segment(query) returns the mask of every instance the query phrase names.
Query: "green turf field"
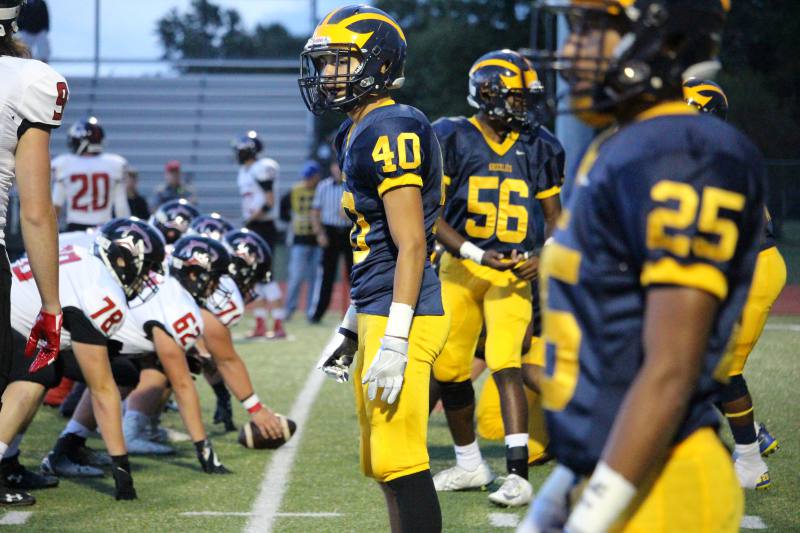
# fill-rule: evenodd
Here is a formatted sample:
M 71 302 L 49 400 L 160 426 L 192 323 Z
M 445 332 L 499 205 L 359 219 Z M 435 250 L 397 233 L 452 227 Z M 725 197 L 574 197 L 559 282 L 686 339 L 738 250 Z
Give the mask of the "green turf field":
M 178 456 L 166 459 L 132 458 L 139 501 L 115 503 L 112 496 L 113 480 L 109 477 L 91 481 L 62 480 L 60 488 L 35 493 L 38 503 L 33 507 L 13 510 L 32 513 L 21 528 L 27 531 L 133 532 L 166 531 L 243 531 L 249 519 L 266 470 L 275 452 L 249 451 L 237 446 L 235 434 L 222 435 L 212 428 L 211 435 L 224 463 L 236 473 L 221 478 L 200 473 L 191 443 L 178 444 Z M 376 487 L 358 474 L 358 431 L 350 386 L 325 380 L 302 435 L 294 462 L 288 470 L 288 484 L 274 524 L 274 531 L 387 531 L 382 495 Z M 747 374 L 756 402 L 757 415 L 781 441 L 781 450 L 769 458 L 774 487 L 765 493 L 748 493 L 746 514 L 763 520 L 769 531 L 797 531 L 800 526 L 798 465 L 800 430 L 793 391 L 800 380 L 800 367 L 796 359 L 800 338 L 800 319 L 773 318 L 748 365 Z M 311 327 L 298 320 L 287 327 L 295 340 L 239 345 L 253 376 L 262 399 L 281 412 L 288 413 L 307 379 L 332 325 Z M 490 505 L 484 492 L 445 494 L 441 498 L 446 531 L 493 531 L 503 527 L 509 530 L 523 512 L 498 509 Z M 43 408 L 23 443 L 22 462 L 34 467 L 49 449 L 65 423 L 53 409 Z M 433 470 L 439 470 L 451 464 L 452 450 L 443 415 L 438 414 L 431 420 L 430 443 Z M 483 443 L 483 452 L 496 471 L 502 471 L 504 463 L 502 443 Z M 199 387 L 209 421 L 212 413 L 212 393 L 204 383 Z M 539 485 L 551 468 L 547 466 L 531 470 L 534 487 Z M 172 412 L 166 415 L 167 425 L 180 429 L 180 418 Z M 19 517 L 0 512 L 0 526 Z M 237 422 L 246 420 L 244 411 L 235 406 Z M 91 440 L 90 445 L 100 447 L 100 440 Z M 272 494 L 284 487 L 271 485 Z M 221 513 L 189 515 L 183 513 Z

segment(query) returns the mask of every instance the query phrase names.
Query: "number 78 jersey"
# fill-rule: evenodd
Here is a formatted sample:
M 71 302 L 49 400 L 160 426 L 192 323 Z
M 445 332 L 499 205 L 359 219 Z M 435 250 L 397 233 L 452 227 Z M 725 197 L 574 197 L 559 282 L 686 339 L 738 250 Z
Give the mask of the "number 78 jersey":
M 69 245 L 61 248 L 59 255 L 59 298 L 63 309 L 71 307 L 83 313 L 97 330 L 109 338 L 121 328 L 128 313 L 127 301 L 121 287 L 113 278 L 103 263 L 87 249 L 79 246 Z M 11 264 L 12 277 L 11 300 L 11 324 L 14 330 L 27 337 L 41 308 L 41 300 L 26 257 Z M 72 343 L 69 331 L 65 327 L 61 335 L 61 349 L 68 349 Z
M 711 329 L 699 379 L 675 438 L 677 443 L 701 427 L 719 424 L 713 403 L 729 369 L 728 344 L 749 291 L 762 225 L 764 192 L 762 159 L 756 148 L 738 131 L 715 118 L 685 115 L 692 109 L 682 103 L 653 109 L 651 117 L 637 122 L 590 146 L 578 171 L 572 196 L 559 222 L 552 245 L 545 246 L 540 264 L 545 370 L 541 389 L 552 449 L 558 461 L 587 476 L 598 461 L 620 407 L 644 362 L 643 329 L 648 288 L 665 286 L 688 287 L 709 293 L 720 301 Z
M 446 195 L 444 220 L 468 240 L 480 247 L 504 252 L 533 250 L 536 243 L 535 227 L 530 214 L 536 201 L 560 194 L 564 173 L 564 150 L 557 138 L 542 126 L 528 138 L 511 131 L 502 143 L 496 143 L 486 134 L 476 118 L 440 118 L 432 125 L 442 147 Z

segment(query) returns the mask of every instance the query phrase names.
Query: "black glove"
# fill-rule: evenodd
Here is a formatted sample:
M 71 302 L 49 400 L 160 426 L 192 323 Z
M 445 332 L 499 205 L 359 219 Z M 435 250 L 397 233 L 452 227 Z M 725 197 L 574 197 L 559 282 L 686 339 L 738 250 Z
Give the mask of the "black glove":
M 122 500 L 133 500 L 137 499 L 137 494 L 133 484 L 133 479 L 130 470 L 130 466 L 127 455 L 121 456 L 112 456 L 112 471 L 115 484 L 115 498 L 117 501 Z
M 224 474 L 231 473 L 220 461 L 216 453 L 213 448 L 209 439 L 205 439 L 194 443 L 198 459 L 204 472 L 211 474 Z

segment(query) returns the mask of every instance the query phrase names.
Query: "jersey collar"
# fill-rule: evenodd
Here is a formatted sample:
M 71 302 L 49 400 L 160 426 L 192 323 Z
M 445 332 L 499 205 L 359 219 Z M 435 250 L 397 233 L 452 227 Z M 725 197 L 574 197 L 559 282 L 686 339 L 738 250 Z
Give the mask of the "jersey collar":
M 480 122 L 478 121 L 476 116 L 472 116 L 468 120 L 481 134 L 488 145 L 497 155 L 502 156 L 513 146 L 519 137 L 519 133 L 515 131 L 509 132 L 502 143 L 498 143 L 491 139 Z
M 636 116 L 635 121 L 643 121 L 658 117 L 682 115 L 696 115 L 700 113 L 696 108 L 685 103 L 685 102 L 681 100 L 679 101 L 669 101 L 658 104 L 644 111 Z

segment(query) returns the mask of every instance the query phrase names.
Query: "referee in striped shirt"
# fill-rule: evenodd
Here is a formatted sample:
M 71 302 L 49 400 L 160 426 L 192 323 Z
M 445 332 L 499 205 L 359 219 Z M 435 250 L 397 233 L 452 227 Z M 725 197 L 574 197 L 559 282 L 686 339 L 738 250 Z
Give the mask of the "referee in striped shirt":
M 317 275 L 309 311 L 310 321 L 314 323 L 319 322 L 329 306 L 336 274 L 339 256 L 343 254 L 348 280 L 353 263 L 353 259 L 349 236 L 352 224 L 341 209 L 341 201 L 344 190 L 344 185 L 340 169 L 335 160 L 330 165 L 331 176 L 318 183 L 312 204 L 311 215 L 312 224 L 317 237 L 317 242 L 323 250 L 320 267 L 321 271 Z

